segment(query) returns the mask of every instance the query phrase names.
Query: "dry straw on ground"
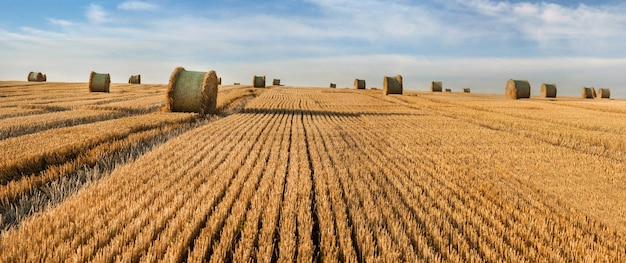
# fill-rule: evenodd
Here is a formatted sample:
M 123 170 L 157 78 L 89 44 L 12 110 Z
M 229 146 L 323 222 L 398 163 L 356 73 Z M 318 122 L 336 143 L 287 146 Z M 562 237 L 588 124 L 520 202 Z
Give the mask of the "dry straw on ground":
M 141 84 L 141 75 L 139 74 L 135 75 L 131 75 L 129 78 L 128 83 L 131 84 Z
M 366 89 L 366 84 L 365 80 L 359 79 L 355 79 L 354 82 L 354 89 Z
M 582 90 L 582 98 L 588 99 L 592 99 L 596 97 L 595 87 L 583 87 Z
M 218 89 L 218 78 L 214 70 L 207 72 L 187 71 L 182 67 L 177 67 L 172 73 L 168 85 L 166 97 L 166 106 L 169 111 L 178 112 L 196 112 L 202 115 L 211 114 L 215 113 Z
M 45 81 L 44 79 L 44 75 L 40 72 L 29 72 L 27 79 L 28 81 L 33 82 L 40 82 Z
M 507 81 L 505 94 L 508 98 L 515 99 L 526 98 L 530 98 L 531 88 L 530 84 L 528 80 L 516 80 L 510 79 Z
M 266 76 L 256 76 L 256 74 L 253 78 L 253 87 L 258 88 L 265 88 L 266 84 Z
M 606 99 L 610 98 L 610 89 L 608 88 L 600 88 L 598 89 L 597 98 L 601 99 L 606 98 Z
M 273 79 L 273 85 L 276 86 L 280 86 L 280 79 Z
M 336 88 L 336 84 L 334 83 L 330 83 L 330 88 Z
M 442 82 L 440 81 L 432 81 L 431 84 L 430 88 L 431 92 L 442 92 L 443 90 Z
M 110 80 L 110 74 L 107 73 L 103 74 L 92 71 L 90 74 L 89 83 L 89 91 L 92 92 L 109 92 Z
M 386 76 L 384 77 L 383 86 L 383 94 L 387 95 L 390 94 L 403 94 L 403 80 L 401 75 L 398 75 L 394 77 L 390 77 Z
M 542 83 L 541 90 L 541 95 L 542 97 L 551 98 L 556 98 L 557 94 L 557 85 L 555 84 L 550 84 Z
M 464 88 L 461 90 L 465 93 L 470 93 L 471 89 L 470 91 L 470 88 Z

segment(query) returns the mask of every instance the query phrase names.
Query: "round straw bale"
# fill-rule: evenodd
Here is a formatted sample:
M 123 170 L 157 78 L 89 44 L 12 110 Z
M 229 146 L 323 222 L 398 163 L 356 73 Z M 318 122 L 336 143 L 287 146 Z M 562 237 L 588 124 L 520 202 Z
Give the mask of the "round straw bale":
M 240 85 L 240 83 L 239 82 L 235 82 L 234 85 Z
M 336 88 L 336 84 L 334 83 L 330 83 L 330 88 Z
M 557 88 L 556 84 L 550 84 L 542 83 L 541 90 L 541 95 L 542 97 L 551 98 L 556 98 L 557 94 Z
M 401 75 L 396 75 L 398 76 L 392 77 L 385 76 L 383 82 L 383 94 L 387 95 L 390 94 L 403 94 L 403 80 Z
M 610 98 L 610 89 L 608 88 L 599 88 L 598 91 L 596 99 L 597 98 L 602 99 L 606 98 L 606 99 Z
M 89 91 L 92 92 L 109 92 L 110 80 L 110 74 L 106 73 L 106 74 L 97 73 L 93 71 L 91 71 L 89 81 Z
M 452 92 L 452 90 L 447 88 L 443 91 L 448 92 Z
M 529 81 L 527 80 L 517 80 L 509 79 L 507 82 L 505 95 L 511 99 L 530 98 L 531 87 Z
M 211 114 L 215 113 L 217 100 L 218 88 L 218 78 L 214 70 L 206 72 L 188 71 L 181 67 L 176 67 L 172 73 L 169 82 L 166 95 L 166 106 L 169 111 L 176 112 L 196 112 L 202 115 Z
M 594 87 L 583 87 L 582 90 L 582 98 L 588 99 L 592 99 L 595 98 L 595 91 Z
M 355 79 L 354 82 L 354 89 L 366 89 L 366 84 L 365 80 L 359 79 Z
M 40 72 L 29 72 L 27 79 L 30 82 L 39 82 L 43 81 L 43 74 Z
M 139 74 L 137 75 L 131 75 L 129 78 L 129 79 L 128 83 L 133 84 L 141 84 L 141 75 Z
M 266 77 L 264 76 L 256 76 L 256 74 L 253 78 L 253 87 L 258 88 L 265 88 L 266 84 Z
M 442 82 L 440 81 L 432 81 L 431 84 L 430 88 L 431 92 L 442 92 L 443 90 Z
M 221 85 L 222 83 L 222 79 L 220 76 L 218 79 L 218 85 Z
M 462 91 L 464 93 L 470 93 L 470 88 L 463 88 Z
M 43 82 L 47 82 L 47 78 L 46 74 L 43 74 L 42 82 L 43 80 Z
M 280 86 L 280 79 L 273 79 L 273 85 L 276 86 Z

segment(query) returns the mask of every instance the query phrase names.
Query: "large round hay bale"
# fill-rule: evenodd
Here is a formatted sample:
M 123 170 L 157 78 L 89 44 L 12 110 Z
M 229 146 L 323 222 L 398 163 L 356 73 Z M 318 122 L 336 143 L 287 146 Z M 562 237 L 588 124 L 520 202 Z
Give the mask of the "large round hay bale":
M 366 89 L 366 84 L 365 80 L 359 79 L 355 79 L 354 82 L 354 89 Z
M 547 98 L 556 98 L 557 94 L 557 88 L 556 84 L 550 84 L 542 83 L 541 90 L 541 96 Z
M 515 99 L 526 98 L 530 98 L 531 88 L 530 84 L 528 80 L 516 80 L 510 79 L 507 81 L 505 94 L 508 98 Z
M 131 84 L 141 84 L 141 75 L 139 74 L 135 75 L 131 75 L 129 78 L 129 79 L 128 83 Z
M 387 95 L 390 94 L 403 94 L 403 80 L 401 75 L 396 75 L 398 76 L 392 77 L 385 76 L 383 82 L 383 94 Z
M 607 98 L 606 99 L 610 98 L 610 89 L 608 88 L 599 88 L 598 91 L 596 98 L 603 99 Z
M 462 91 L 464 93 L 470 93 L 471 89 L 470 91 L 470 88 L 463 88 Z
M 89 81 L 89 91 L 92 92 L 109 92 L 110 80 L 110 74 L 97 73 L 93 71 L 91 71 Z
M 218 88 L 218 78 L 214 70 L 206 72 L 188 71 L 181 67 L 176 67 L 172 73 L 169 82 L 166 94 L 166 106 L 169 111 L 176 112 L 195 112 L 203 115 L 215 113 L 217 100 Z
M 280 79 L 273 79 L 273 86 L 280 86 Z
M 258 88 L 265 88 L 266 84 L 266 76 L 256 76 L 256 74 L 253 78 L 253 87 Z
M 44 81 L 44 78 L 42 73 L 40 72 L 29 72 L 27 79 L 30 82 L 39 82 Z
M 43 82 L 47 82 L 47 78 L 46 74 L 43 74 L 42 82 L 43 80 Z
M 580 97 L 587 99 L 591 99 L 595 98 L 595 88 L 593 87 L 583 87 L 582 90 L 582 96 Z
M 336 88 L 336 84 L 334 83 L 330 83 L 330 88 Z
M 442 92 L 443 90 L 443 86 L 441 81 L 432 81 L 431 84 L 430 88 L 431 92 Z

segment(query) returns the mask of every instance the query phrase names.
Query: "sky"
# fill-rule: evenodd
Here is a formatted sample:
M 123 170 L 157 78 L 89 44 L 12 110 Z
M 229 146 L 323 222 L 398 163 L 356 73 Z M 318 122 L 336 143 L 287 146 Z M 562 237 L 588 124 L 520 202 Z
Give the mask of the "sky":
M 474 92 L 502 94 L 508 78 L 529 80 L 534 94 L 539 94 L 541 83 L 557 83 L 559 95 L 578 96 L 583 85 L 611 89 L 612 97 L 626 98 L 626 2 L 619 0 L 552 1 L 436 0 L 287 0 L 265 1 L 239 0 L 204 1 L 170 0 L 109 0 L 95 1 L 3 0 L 0 12 L 0 80 L 25 80 L 29 71 L 40 71 L 47 74 L 48 81 L 87 82 L 90 71 L 110 73 L 113 82 L 126 82 L 131 74 L 142 74 L 142 83 L 167 83 L 172 70 L 179 65 L 193 71 L 215 70 L 225 84 L 251 83 L 253 75 L 266 75 L 268 79 L 278 78 L 286 85 L 327 87 L 331 81 L 339 87 L 351 87 L 355 78 L 366 79 L 368 87 L 381 87 L 384 76 L 403 75 L 405 90 L 428 90 L 431 81 L 442 81 L 445 88 L 456 90 L 468 87 Z

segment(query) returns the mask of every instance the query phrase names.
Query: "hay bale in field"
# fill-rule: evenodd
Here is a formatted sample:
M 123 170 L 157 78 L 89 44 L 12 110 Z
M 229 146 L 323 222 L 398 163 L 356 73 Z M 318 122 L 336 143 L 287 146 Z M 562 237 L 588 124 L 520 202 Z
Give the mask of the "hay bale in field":
M 176 112 L 196 112 L 202 115 L 211 114 L 215 113 L 217 100 L 218 88 L 218 78 L 215 71 L 211 70 L 207 72 L 188 71 L 181 67 L 176 67 L 172 73 L 169 82 L 166 94 L 166 106 L 169 111 Z
M 220 76 L 218 79 L 218 85 L 221 85 L 222 83 L 222 79 Z
M 256 76 L 256 74 L 253 78 L 253 87 L 256 88 L 265 88 L 266 84 L 266 76 Z
M 556 98 L 557 94 L 557 88 L 556 84 L 550 84 L 542 83 L 541 90 L 541 96 L 547 98 Z
M 445 92 L 452 92 L 452 90 L 450 89 L 445 89 Z
M 366 84 L 365 80 L 359 79 L 355 79 L 354 82 L 354 89 L 366 89 Z
M 141 84 L 141 75 L 139 74 L 135 75 L 131 75 L 129 78 L 128 83 L 131 84 Z
M 509 79 L 507 82 L 506 87 L 505 94 L 508 98 L 515 99 L 526 98 L 530 98 L 531 88 L 530 84 L 528 80 L 517 80 Z
M 240 83 L 239 82 L 235 82 L 234 85 L 240 85 Z
M 91 71 L 89 81 L 89 91 L 92 92 L 109 92 L 110 80 L 110 74 L 106 73 L 97 73 L 93 71 Z
M 583 87 L 582 90 L 582 98 L 588 99 L 592 99 L 595 98 L 596 94 L 595 89 L 594 87 Z
M 43 82 L 47 82 L 47 78 L 46 74 L 43 74 L 43 79 L 42 80 Z
M 336 84 L 334 83 L 330 83 L 330 88 L 336 88 Z
M 30 82 L 40 82 L 44 81 L 44 78 L 42 73 L 40 72 L 29 72 L 28 77 L 27 75 L 27 80 Z
M 606 99 L 610 98 L 610 89 L 608 88 L 599 88 L 598 91 L 596 98 L 603 99 L 607 98 Z
M 471 89 L 470 91 L 470 88 L 463 88 L 462 91 L 464 93 L 470 93 Z
M 273 79 L 273 86 L 280 86 L 280 79 Z
M 430 88 L 431 92 L 442 92 L 443 90 L 442 82 L 440 81 L 432 81 L 431 84 Z
M 394 77 L 390 77 L 386 76 L 384 77 L 383 86 L 383 93 L 384 95 L 393 94 L 403 94 L 403 79 L 401 75 L 398 75 Z

